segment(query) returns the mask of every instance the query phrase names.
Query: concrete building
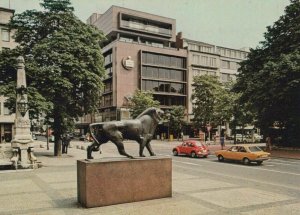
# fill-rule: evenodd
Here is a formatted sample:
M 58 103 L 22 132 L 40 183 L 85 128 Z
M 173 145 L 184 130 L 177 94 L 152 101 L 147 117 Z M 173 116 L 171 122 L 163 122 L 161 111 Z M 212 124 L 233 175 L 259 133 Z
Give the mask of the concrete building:
M 182 105 L 187 107 L 188 94 L 187 87 L 187 49 L 176 49 L 176 20 L 160 16 L 115 6 L 111 6 L 104 14 L 92 14 L 87 21 L 87 23 L 95 26 L 101 30 L 108 39 L 103 45 L 102 49 L 105 59 L 106 78 L 104 81 L 105 86 L 103 96 L 103 100 L 99 109 L 99 113 L 95 118 L 95 122 L 125 119 L 130 117 L 128 109 L 128 102 L 137 89 L 144 90 L 152 90 L 154 95 L 154 99 L 160 101 L 161 108 L 167 109 L 174 105 Z
M 192 113 L 193 103 L 191 99 L 190 100 L 193 90 L 192 84 L 194 76 L 203 75 L 210 75 L 217 76 L 222 83 L 230 81 L 235 81 L 238 73 L 239 64 L 238 63 L 246 59 L 248 52 L 244 49 L 235 49 L 218 46 L 198 41 L 191 40 L 183 37 L 181 32 L 177 34 L 177 41 L 176 43 L 178 48 L 187 50 L 187 60 L 188 76 L 187 80 L 189 84 L 188 87 L 188 121 L 190 121 L 193 117 Z
M 0 143 L 5 142 L 10 142 L 12 138 L 14 130 L 13 128 L 14 124 L 15 114 L 10 114 L 9 110 L 5 105 L 7 98 L 2 95 L 0 95 Z M 8 29 L 7 25 L 10 19 L 13 15 L 15 10 L 0 7 L 0 52 L 4 49 L 10 49 L 15 48 L 16 44 L 13 39 L 12 36 L 14 32 L 12 32 Z M 1 81 L 0 79 L 0 83 L 1 85 Z
M 11 49 L 16 47 L 16 44 L 13 39 L 12 36 L 14 32 L 12 30 L 12 32 L 8 29 L 7 25 L 14 13 L 14 10 L 0 7 L 0 46 L 0 50 L 7 48 L 7 49 Z

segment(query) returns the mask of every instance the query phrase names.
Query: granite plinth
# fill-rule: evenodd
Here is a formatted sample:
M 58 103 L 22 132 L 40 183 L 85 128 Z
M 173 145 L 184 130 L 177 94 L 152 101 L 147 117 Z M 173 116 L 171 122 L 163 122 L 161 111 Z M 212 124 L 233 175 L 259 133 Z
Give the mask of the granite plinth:
M 104 206 L 125 203 L 169 197 L 172 197 L 172 159 L 164 157 L 152 157 L 148 158 L 140 158 L 136 159 L 120 158 L 104 158 L 97 160 L 77 160 L 77 185 L 78 201 L 82 206 L 87 208 Z

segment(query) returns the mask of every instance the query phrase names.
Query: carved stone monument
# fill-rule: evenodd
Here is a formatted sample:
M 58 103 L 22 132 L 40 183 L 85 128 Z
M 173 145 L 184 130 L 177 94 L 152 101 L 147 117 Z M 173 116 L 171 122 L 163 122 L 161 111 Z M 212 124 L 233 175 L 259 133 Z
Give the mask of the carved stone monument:
M 28 111 L 28 104 L 27 91 L 24 61 L 24 59 L 21 55 L 17 60 L 18 64 L 17 77 L 17 88 L 16 107 L 15 130 L 15 135 L 11 143 L 13 153 L 13 157 L 10 159 L 15 167 L 28 168 L 35 168 L 36 158 L 33 153 L 33 140 L 30 131 L 30 123 Z

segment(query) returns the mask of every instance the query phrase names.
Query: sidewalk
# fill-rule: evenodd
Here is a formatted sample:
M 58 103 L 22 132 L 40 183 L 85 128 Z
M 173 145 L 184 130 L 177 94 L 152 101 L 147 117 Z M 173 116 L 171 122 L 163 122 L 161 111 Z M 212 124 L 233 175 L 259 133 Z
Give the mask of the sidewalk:
M 89 143 L 81 141 L 71 141 L 72 147 L 68 149 L 68 154 L 64 154 L 60 157 L 53 157 L 53 143 L 50 144 L 50 148 L 48 151 L 45 142 L 35 141 L 35 153 L 40 163 L 41 161 L 44 167 L 34 170 L 10 170 L 0 171 L 0 215 L 16 214 L 35 215 L 57 215 L 74 214 L 83 215 L 87 214 L 120 215 L 156 215 L 160 214 L 167 215 L 180 215 L 184 214 L 193 215 L 206 214 L 204 215 L 223 214 L 240 214 L 239 209 L 245 209 L 246 207 L 235 208 L 237 200 L 231 201 L 235 196 L 232 192 L 237 189 L 250 193 L 247 197 L 246 202 L 241 200 L 240 206 L 253 207 L 247 211 L 253 215 L 258 208 L 254 207 L 257 203 L 257 194 L 264 200 L 267 196 L 269 201 L 273 203 L 280 202 L 280 195 L 264 191 L 235 186 L 237 185 L 228 178 L 217 179 L 212 173 L 197 175 L 187 171 L 178 172 L 174 171 L 172 177 L 173 188 L 172 198 L 166 198 L 130 203 L 121 204 L 87 209 L 81 207 L 77 202 L 77 172 L 76 163 L 77 159 L 86 159 L 86 148 Z M 119 157 L 116 148 L 113 144 L 108 144 L 103 147 L 104 154 L 100 154 L 96 152 L 92 155 L 96 158 L 105 157 Z M 163 142 L 158 140 L 154 140 L 151 146 L 160 145 L 160 148 L 171 155 L 173 147 L 179 145 L 182 141 Z M 134 157 L 138 155 L 138 144 L 128 142 L 127 146 Z M 225 194 L 220 200 L 214 201 L 217 195 L 213 195 L 214 192 Z M 211 150 L 218 150 L 220 145 L 210 145 Z

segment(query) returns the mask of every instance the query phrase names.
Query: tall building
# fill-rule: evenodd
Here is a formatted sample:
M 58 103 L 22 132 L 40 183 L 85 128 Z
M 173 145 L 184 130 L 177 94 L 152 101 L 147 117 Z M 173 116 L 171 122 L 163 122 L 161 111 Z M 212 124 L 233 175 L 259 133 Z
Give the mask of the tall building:
M 185 49 L 187 50 L 187 57 L 188 61 L 187 65 L 188 71 L 188 77 L 187 79 L 189 84 L 188 89 L 188 98 L 192 98 L 191 97 L 193 90 L 192 84 L 194 76 L 203 75 L 208 75 L 217 76 L 219 80 L 223 83 L 236 80 L 236 75 L 238 74 L 239 62 L 246 59 L 248 53 L 245 49 L 235 49 L 218 46 L 198 41 L 191 40 L 183 37 L 182 33 L 180 31 L 177 35 L 177 44 L 178 48 Z M 188 99 L 188 121 L 190 121 L 193 117 L 192 111 L 193 103 L 192 99 Z
M 104 14 L 92 14 L 87 21 L 87 23 L 95 26 L 101 30 L 108 39 L 103 45 L 102 49 L 105 60 L 106 78 L 104 81 L 105 86 L 103 94 L 103 100 L 99 108 L 99 115 L 94 119 L 97 121 L 107 121 L 125 119 L 129 118 L 128 102 L 137 89 L 144 91 L 149 90 L 153 91 L 154 98 L 160 102 L 161 108 L 167 109 L 174 105 L 182 105 L 187 107 L 188 94 L 187 87 L 187 49 L 176 49 L 176 20 L 169 18 L 124 8 L 115 6 L 111 6 Z
M 12 36 L 14 32 L 12 30 L 12 32 L 8 29 L 7 24 L 9 23 L 10 19 L 13 15 L 14 14 L 14 10 L 0 7 L 0 46 L 0 51 L 3 49 L 10 49 L 15 48 L 16 44 L 13 39 Z
M 10 114 L 9 110 L 5 105 L 7 98 L 2 95 L 0 95 L 0 143 L 5 142 L 10 142 L 12 138 L 14 130 L 13 128 L 14 124 L 15 114 Z M 14 14 L 14 10 L 9 9 L 0 7 L 0 52 L 4 49 L 10 49 L 15 48 L 16 44 L 12 38 L 13 32 L 12 32 L 8 29 L 7 25 L 10 19 L 13 15 Z M 1 81 L 0 79 L 0 83 L 1 85 Z

